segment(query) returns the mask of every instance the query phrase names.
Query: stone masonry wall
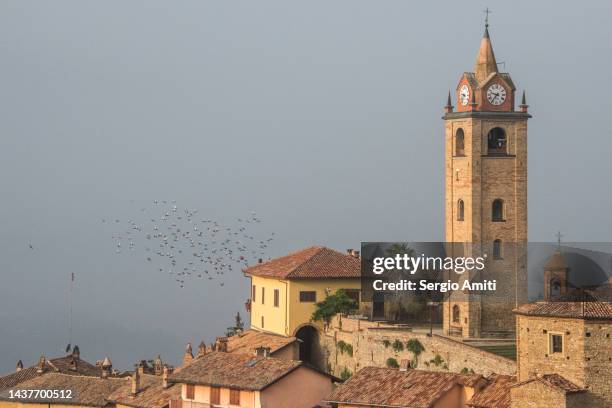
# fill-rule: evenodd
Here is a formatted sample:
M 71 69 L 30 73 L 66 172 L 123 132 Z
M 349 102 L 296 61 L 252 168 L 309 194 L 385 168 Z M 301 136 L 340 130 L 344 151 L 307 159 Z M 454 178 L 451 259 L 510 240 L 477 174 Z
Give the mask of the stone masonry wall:
M 423 333 L 413 333 L 408 329 L 369 321 L 345 318 L 336 316 L 321 335 L 320 341 L 327 363 L 327 368 L 334 374 L 340 376 L 343 371 L 355 372 L 365 366 L 376 366 L 383 367 L 387 366 L 387 359 L 394 358 L 399 364 L 403 360 L 413 360 L 413 354 L 407 350 L 406 343 L 411 339 L 418 339 L 425 349 L 418 359 L 416 368 L 426 370 L 439 371 L 460 372 L 465 369 L 484 375 L 488 375 L 494 372 L 501 374 L 514 375 L 516 371 L 516 365 L 513 361 L 452 339 L 436 335 L 431 337 Z M 352 355 L 346 350 L 342 350 L 338 345 L 341 341 L 352 347 Z M 402 343 L 402 350 L 396 350 L 393 345 L 397 342 Z

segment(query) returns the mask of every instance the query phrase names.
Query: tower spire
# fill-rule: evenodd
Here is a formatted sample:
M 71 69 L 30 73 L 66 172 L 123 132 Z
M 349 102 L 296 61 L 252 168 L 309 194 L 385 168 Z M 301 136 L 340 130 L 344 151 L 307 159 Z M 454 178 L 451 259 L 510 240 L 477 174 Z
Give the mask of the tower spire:
M 483 37 L 481 41 L 479 50 L 474 69 L 477 81 L 480 82 L 487 78 L 492 72 L 498 72 L 497 65 L 488 29 L 489 25 L 488 20 L 488 16 L 491 11 L 487 8 L 485 11 L 486 15 L 485 22 L 485 29 Z

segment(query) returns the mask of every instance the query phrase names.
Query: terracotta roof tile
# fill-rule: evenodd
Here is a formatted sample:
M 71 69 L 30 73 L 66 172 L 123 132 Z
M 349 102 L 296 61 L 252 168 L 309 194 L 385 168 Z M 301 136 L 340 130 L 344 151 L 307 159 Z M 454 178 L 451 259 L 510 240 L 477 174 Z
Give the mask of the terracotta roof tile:
M 571 318 L 588 319 L 602 319 L 607 320 L 612 319 L 612 302 L 602 301 L 569 302 L 561 301 L 553 301 L 551 302 L 536 302 L 523 305 L 515 309 L 514 313 L 521 315 L 534 316 L 545 316 Z
M 102 407 L 107 405 L 107 397 L 114 391 L 123 385 L 126 380 L 121 378 L 106 378 L 63 374 L 59 373 L 46 373 L 21 383 L 16 387 L 11 387 L 11 390 L 30 390 L 34 389 L 55 390 L 72 390 L 72 397 L 70 400 L 62 399 L 46 399 L 42 398 L 28 399 L 27 402 L 34 403 L 54 403 L 87 406 L 90 407 Z M 15 401 L 10 398 L 9 389 L 0 392 L 0 400 L 9 401 Z
M 580 387 L 558 374 L 546 374 L 544 375 L 536 376 L 529 379 L 513 385 L 512 387 L 519 387 L 525 384 L 530 383 L 534 381 L 538 381 L 550 387 L 558 390 L 567 394 L 573 393 L 584 392 L 587 390 Z
M 335 391 L 325 400 L 331 403 L 338 403 L 393 407 L 430 408 L 432 404 L 443 396 L 454 387 L 466 383 L 474 383 L 474 376 L 443 372 L 438 372 L 418 370 L 412 370 L 402 371 L 397 369 L 374 367 L 364 367 L 343 384 L 337 387 Z M 481 379 L 483 376 L 475 375 Z
M 199 384 L 248 390 L 261 390 L 265 388 L 304 364 L 300 361 L 271 358 L 257 357 L 252 354 L 242 354 L 219 352 L 212 352 L 196 359 L 176 373 L 170 375 L 169 381 L 175 383 Z
M 359 278 L 361 275 L 361 269 L 360 260 L 356 257 L 323 247 L 319 246 L 315 246 L 297 252 L 246 268 L 244 272 L 250 275 L 265 277 L 270 277 L 286 279 L 305 279 L 328 278 Z
M 487 378 L 489 384 L 483 389 L 474 395 L 467 404 L 468 406 L 476 408 L 511 408 L 510 388 L 517 381 L 515 376 L 501 375 L 495 374 Z
M 64 357 L 46 360 L 44 367 L 44 372 L 54 372 L 72 375 L 79 375 L 99 377 L 101 374 L 101 368 L 94 365 L 84 360 L 80 359 L 73 360 L 72 354 Z M 37 365 L 33 365 L 16 372 L 0 377 L 0 390 L 11 388 L 23 382 L 34 378 L 43 374 L 37 372 Z M 72 363 L 76 360 L 76 364 Z
M 108 398 L 109 401 L 115 403 L 137 408 L 161 408 L 169 404 L 169 400 L 179 398 L 181 394 L 181 389 L 180 385 L 171 384 L 170 387 L 164 389 L 162 385 L 162 380 L 161 376 L 146 374 L 142 374 L 140 378 L 140 391 L 134 396 L 131 395 L 131 379 L 126 377 L 124 385 L 113 392 Z
M 271 354 L 297 341 L 296 337 L 289 337 L 268 333 L 261 332 L 251 329 L 239 334 L 235 335 L 228 338 L 228 352 L 233 353 L 254 354 L 256 347 L 270 347 Z

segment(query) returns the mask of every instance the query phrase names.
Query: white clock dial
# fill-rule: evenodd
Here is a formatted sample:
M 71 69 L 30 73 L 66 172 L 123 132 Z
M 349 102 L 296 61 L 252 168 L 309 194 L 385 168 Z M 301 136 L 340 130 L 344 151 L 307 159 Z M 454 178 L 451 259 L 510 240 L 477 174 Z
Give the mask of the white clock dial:
M 506 90 L 502 85 L 495 83 L 490 86 L 487 90 L 487 98 L 489 102 L 493 105 L 499 105 L 503 104 L 506 99 Z
M 460 103 L 464 106 L 466 106 L 469 102 L 470 95 L 470 91 L 468 86 L 464 84 L 460 89 L 459 95 Z

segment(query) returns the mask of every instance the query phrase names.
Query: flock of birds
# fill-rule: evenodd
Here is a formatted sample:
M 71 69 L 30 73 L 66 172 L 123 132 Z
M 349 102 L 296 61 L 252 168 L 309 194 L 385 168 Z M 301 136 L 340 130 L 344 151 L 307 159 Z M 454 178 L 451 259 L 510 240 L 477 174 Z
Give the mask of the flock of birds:
M 116 254 L 142 252 L 143 259 L 159 272 L 169 274 L 181 289 L 192 279 L 199 279 L 214 282 L 224 287 L 224 275 L 236 271 L 265 257 L 270 244 L 275 239 L 275 232 L 270 232 L 264 239 L 258 236 L 259 225 L 262 221 L 255 212 L 244 218 L 238 218 L 230 224 L 224 225 L 217 221 L 200 217 L 198 210 L 178 207 L 175 201 L 164 201 L 154 200 L 150 208 L 142 207 L 138 216 L 124 221 L 117 219 L 102 219 L 102 223 L 118 227 L 122 230 L 112 234 Z

